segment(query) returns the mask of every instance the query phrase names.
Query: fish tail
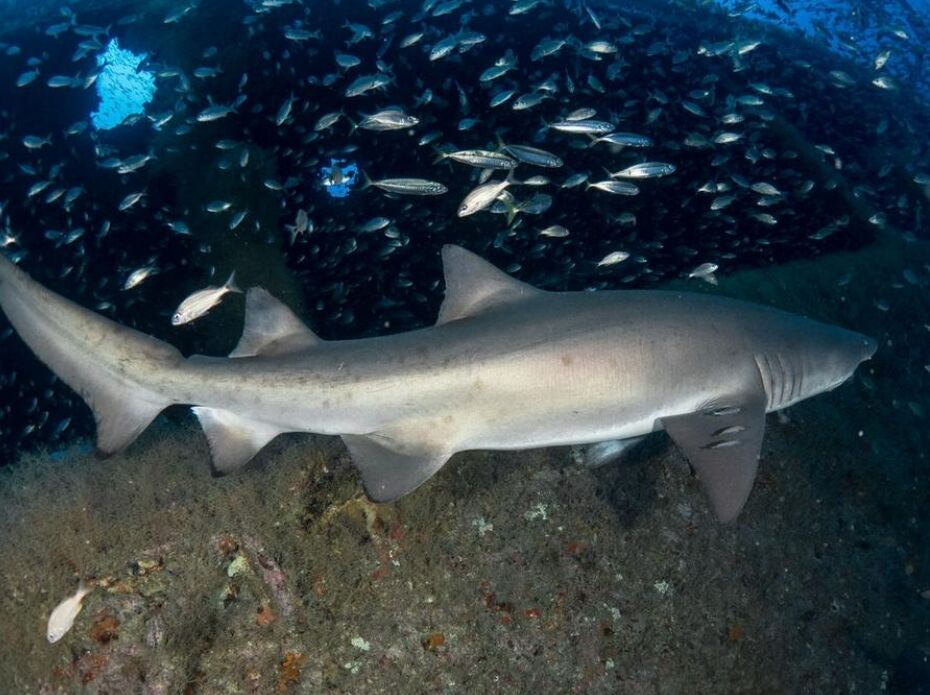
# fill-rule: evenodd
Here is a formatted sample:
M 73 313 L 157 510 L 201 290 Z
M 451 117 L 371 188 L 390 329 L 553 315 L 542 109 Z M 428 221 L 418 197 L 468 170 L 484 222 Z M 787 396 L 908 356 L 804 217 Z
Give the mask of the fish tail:
M 373 186 L 373 182 L 364 170 L 358 169 L 362 176 L 363 182 L 359 190 L 364 190 Z
M 145 429 L 164 408 L 176 402 L 165 390 L 172 374 L 181 375 L 184 361 L 181 353 L 166 343 L 114 322 L 82 307 L 50 291 L 36 282 L 0 253 L 0 307 L 23 341 L 62 381 L 76 391 L 93 411 L 97 428 L 97 449 L 99 454 L 108 455 L 124 449 Z
M 504 205 L 506 209 L 506 215 L 507 225 L 510 226 L 518 213 L 520 211 L 517 205 L 514 204 L 510 198 L 508 198 L 501 201 Z
M 436 154 L 436 156 L 433 161 L 433 166 L 442 162 L 447 158 L 447 154 L 438 147 L 433 147 Z
M 240 293 L 244 292 L 238 287 L 235 281 L 235 276 L 236 272 L 234 269 L 230 274 L 230 275 L 225 284 L 226 289 L 231 292 Z
M 501 135 L 499 131 L 495 131 L 495 137 L 497 144 L 497 152 L 502 152 L 506 150 L 507 146 Z

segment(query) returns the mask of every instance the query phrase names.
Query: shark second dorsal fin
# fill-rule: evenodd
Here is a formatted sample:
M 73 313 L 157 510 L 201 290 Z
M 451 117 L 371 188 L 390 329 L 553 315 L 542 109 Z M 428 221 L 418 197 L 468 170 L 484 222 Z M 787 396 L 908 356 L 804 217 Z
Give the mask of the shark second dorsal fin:
M 312 347 L 322 342 L 289 308 L 262 288 L 255 287 L 247 290 L 245 324 L 239 343 L 229 356 L 233 358 L 287 354 Z
M 538 295 L 544 291 L 514 279 L 485 260 L 461 247 L 453 245 L 445 245 L 442 250 L 445 284 L 445 298 L 440 308 L 437 326 L 472 315 L 492 306 Z

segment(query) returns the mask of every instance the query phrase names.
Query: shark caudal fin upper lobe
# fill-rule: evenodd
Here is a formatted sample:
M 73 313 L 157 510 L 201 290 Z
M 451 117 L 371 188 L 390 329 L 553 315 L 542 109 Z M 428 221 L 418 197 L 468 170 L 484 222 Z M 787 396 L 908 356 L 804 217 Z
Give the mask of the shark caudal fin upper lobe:
M 6 258 L 0 255 L 0 307 L 23 341 L 61 380 L 77 392 L 92 409 L 97 424 L 97 449 L 103 455 L 111 454 L 128 446 L 172 400 L 145 378 L 156 370 L 168 370 L 179 365 L 183 358 L 176 349 L 161 341 L 111 321 L 56 294 L 38 284 Z

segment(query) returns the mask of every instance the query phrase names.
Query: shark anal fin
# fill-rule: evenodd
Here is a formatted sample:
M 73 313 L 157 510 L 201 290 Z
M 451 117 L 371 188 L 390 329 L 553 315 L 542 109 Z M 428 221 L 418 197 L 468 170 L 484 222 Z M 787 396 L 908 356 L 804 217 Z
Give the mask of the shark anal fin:
M 410 493 L 435 474 L 446 462 L 452 454 L 444 448 L 418 444 L 407 445 L 376 435 L 341 435 L 354 462 L 360 471 L 366 493 L 374 502 L 391 502 Z
M 445 297 L 440 309 L 436 325 L 440 325 L 478 313 L 491 306 L 542 294 L 543 291 L 513 278 L 478 256 L 463 248 L 453 245 L 445 245 L 442 250 L 442 254 L 445 284 Z
M 664 428 L 692 465 L 710 499 L 711 505 L 719 521 L 726 523 L 735 520 L 743 507 L 751 491 L 757 471 L 765 425 L 765 393 L 760 382 L 757 390 L 719 401 L 696 412 L 662 419 Z
M 192 410 L 197 417 L 207 437 L 215 470 L 220 473 L 229 473 L 242 467 L 250 460 L 269 442 L 283 431 L 265 424 L 247 420 L 225 410 L 203 407 L 193 407 Z
M 245 325 L 239 342 L 229 356 L 234 358 L 262 355 L 279 355 L 298 351 L 312 347 L 322 342 L 289 308 L 262 288 L 255 287 L 248 290 L 246 297 Z

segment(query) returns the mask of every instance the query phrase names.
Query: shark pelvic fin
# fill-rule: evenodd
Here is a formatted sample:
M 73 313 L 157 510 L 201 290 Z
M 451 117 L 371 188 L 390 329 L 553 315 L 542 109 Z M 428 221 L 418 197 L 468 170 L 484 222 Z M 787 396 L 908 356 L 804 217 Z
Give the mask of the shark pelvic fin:
M 588 468 L 597 468 L 622 459 L 632 449 L 646 439 L 646 435 L 618 440 L 609 440 L 588 445 L 579 449 L 577 457 L 578 461 Z
M 203 407 L 193 407 L 192 410 L 197 417 L 207 437 L 215 470 L 219 473 L 228 473 L 242 467 L 250 460 L 269 442 L 283 431 L 271 426 L 246 420 L 228 411 Z
M 96 391 L 84 396 L 91 408 L 96 422 L 96 451 L 99 456 L 109 456 L 128 447 L 169 403 L 165 401 L 161 402 L 151 402 L 134 398 L 131 392 L 108 390 L 104 387 L 99 387 Z
M 233 358 L 257 356 L 280 355 L 309 348 L 322 342 L 288 307 L 262 288 L 255 287 L 248 290 L 246 300 L 245 326 L 239 342 L 229 356 Z
M 369 498 L 376 502 L 391 502 L 410 493 L 435 474 L 447 461 L 451 453 L 443 448 L 420 444 L 407 445 L 377 434 L 369 435 L 341 435 L 355 464 L 360 470 L 364 487 Z
M 758 383 L 750 390 L 727 399 L 721 399 L 693 413 L 662 419 L 664 428 L 692 465 L 710 499 L 711 505 L 719 521 L 726 523 L 735 520 L 749 496 L 755 479 L 764 431 L 766 396 L 761 381 L 757 379 Z
M 445 284 L 445 298 L 440 308 L 437 325 L 443 324 L 476 314 L 489 307 L 541 294 L 543 291 L 514 279 L 485 260 L 461 247 L 453 245 L 445 245 L 442 250 Z

